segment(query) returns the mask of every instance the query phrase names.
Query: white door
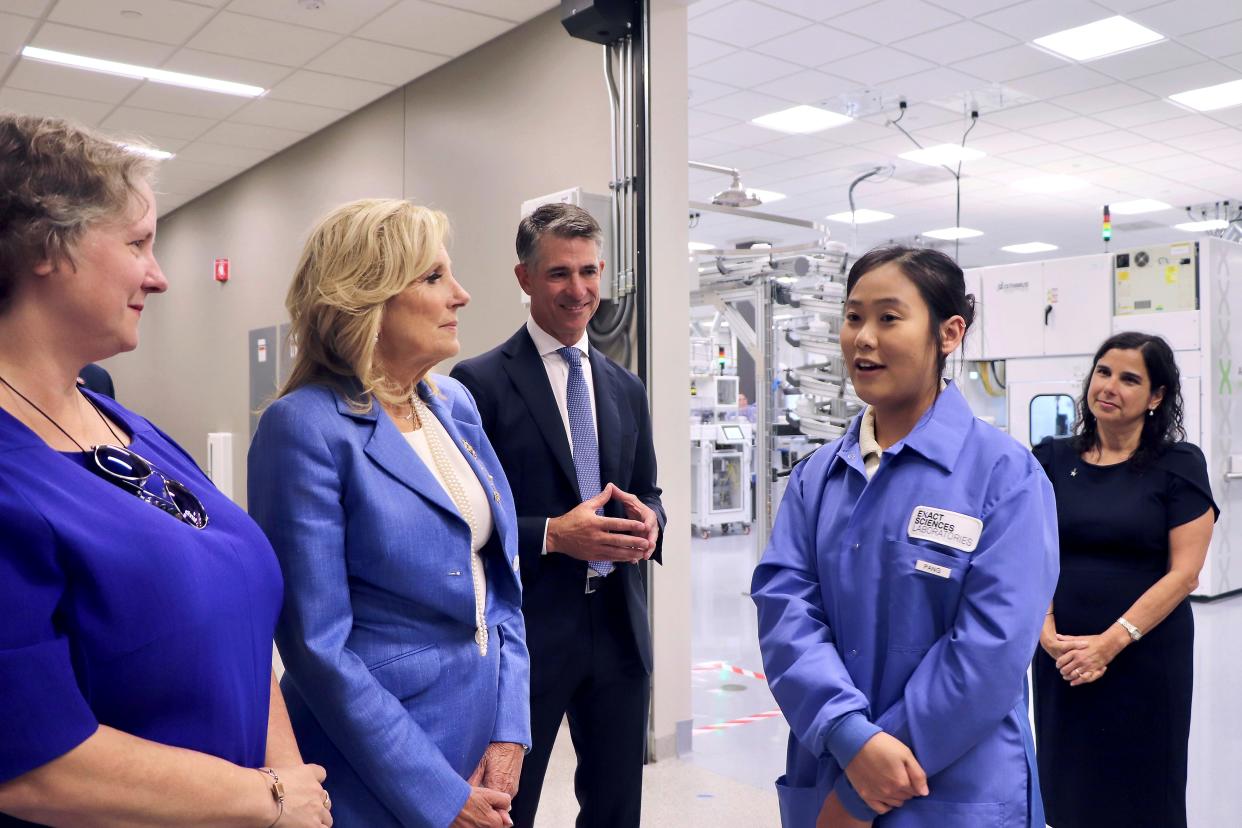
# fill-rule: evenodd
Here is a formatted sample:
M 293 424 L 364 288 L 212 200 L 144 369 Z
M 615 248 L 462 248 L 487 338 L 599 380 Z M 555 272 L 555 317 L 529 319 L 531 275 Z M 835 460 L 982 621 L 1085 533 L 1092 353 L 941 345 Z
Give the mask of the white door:
M 1093 354 L 1111 332 L 1112 276 L 1111 261 L 1107 253 L 1087 256 L 1050 260 L 1043 263 L 1043 281 L 1046 315 L 1043 342 L 1044 355 L 1051 356 Z
M 1002 359 L 1016 357 L 1035 357 L 1043 355 L 1043 333 L 1045 304 L 1041 261 L 984 268 L 981 274 L 983 300 L 986 311 L 980 348 L 982 359 Z

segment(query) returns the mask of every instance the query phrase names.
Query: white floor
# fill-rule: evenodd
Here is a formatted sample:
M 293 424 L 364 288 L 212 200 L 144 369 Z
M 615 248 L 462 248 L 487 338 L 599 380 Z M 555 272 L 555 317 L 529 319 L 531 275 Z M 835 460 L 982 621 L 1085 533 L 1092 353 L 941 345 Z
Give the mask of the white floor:
M 782 718 L 762 716 L 777 708 L 764 682 L 728 668 L 761 673 L 753 606 L 746 594 L 755 557 L 750 536 L 728 535 L 694 540 L 694 614 L 692 683 L 695 733 L 692 753 L 680 760 L 655 763 L 645 769 L 643 820 L 644 826 L 701 826 L 715 828 L 775 828 L 780 824 L 772 784 L 783 765 L 788 728 Z M 1242 596 L 1194 606 L 1196 625 L 1195 682 L 1188 799 L 1191 828 L 1235 828 L 1242 825 L 1242 621 Z M 572 790 L 573 750 L 565 730 L 555 748 L 537 828 L 571 828 L 577 811 Z M 733 723 L 721 729 L 706 729 L 722 723 Z

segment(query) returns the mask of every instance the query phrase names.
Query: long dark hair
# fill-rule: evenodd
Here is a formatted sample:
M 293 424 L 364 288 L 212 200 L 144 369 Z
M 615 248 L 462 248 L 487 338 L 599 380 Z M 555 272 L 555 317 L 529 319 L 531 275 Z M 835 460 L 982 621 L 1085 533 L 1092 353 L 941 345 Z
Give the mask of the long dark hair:
M 963 270 L 947 255 L 931 248 L 914 248 L 898 245 L 891 245 L 874 248 L 855 261 L 848 274 L 846 288 L 847 299 L 861 277 L 873 270 L 890 263 L 895 264 L 916 287 L 929 312 L 931 335 L 936 347 L 937 359 L 937 379 L 942 375 L 947 358 L 941 351 L 942 340 L 940 327 L 943 322 L 956 315 L 963 317 L 967 331 L 974 319 L 975 297 L 966 293 Z
M 1078 417 L 1072 444 L 1075 451 L 1081 454 L 1097 449 L 1100 444 L 1097 421 L 1088 404 L 1089 388 L 1099 360 L 1110 350 L 1138 350 L 1142 355 L 1152 391 L 1164 388 L 1164 394 L 1160 403 L 1150 416 L 1144 416 L 1139 445 L 1131 459 L 1134 467 L 1141 468 L 1151 462 L 1170 444 L 1184 440 L 1186 435 L 1183 425 L 1183 402 L 1180 384 L 1180 373 L 1170 346 L 1159 336 L 1136 332 L 1122 332 L 1112 336 L 1102 343 L 1092 361 L 1091 369 L 1084 381 L 1082 394 L 1078 403 Z

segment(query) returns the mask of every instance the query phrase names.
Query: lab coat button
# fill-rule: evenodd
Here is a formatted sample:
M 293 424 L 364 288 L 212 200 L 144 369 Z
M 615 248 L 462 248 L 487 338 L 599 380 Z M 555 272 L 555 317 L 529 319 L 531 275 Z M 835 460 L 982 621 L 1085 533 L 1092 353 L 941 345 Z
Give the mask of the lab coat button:
M 853 546 L 853 550 L 857 551 L 858 550 L 860 549 L 860 544 L 855 543 Z
M 850 649 L 847 654 L 847 657 L 852 658 L 856 657 L 858 655 L 858 651 L 855 649 Z

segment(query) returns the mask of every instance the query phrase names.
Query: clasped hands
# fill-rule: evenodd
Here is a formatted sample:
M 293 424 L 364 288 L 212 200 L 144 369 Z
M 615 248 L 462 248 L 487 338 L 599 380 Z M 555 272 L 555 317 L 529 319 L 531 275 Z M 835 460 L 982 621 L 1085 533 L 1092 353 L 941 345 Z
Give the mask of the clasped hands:
M 883 731 L 869 738 L 844 770 L 850 783 L 868 807 L 881 815 L 901 806 L 909 799 L 930 794 L 926 774 L 909 748 L 899 740 Z M 852 817 L 833 791 L 826 800 L 817 819 L 816 828 L 866 828 L 872 822 Z
M 655 550 L 659 529 L 656 513 L 637 497 L 608 483 L 601 492 L 560 517 L 550 519 L 547 526 L 546 551 L 564 554 L 583 561 L 604 560 L 622 563 L 649 559 Z M 601 509 L 612 500 L 618 501 L 623 508 L 627 518 L 614 518 L 596 514 L 596 510 Z
M 508 828 L 514 824 L 509 814 L 513 797 L 517 791 L 524 754 L 524 746 L 506 742 L 494 742 L 489 745 L 475 770 L 468 781 L 471 787 L 470 796 L 449 828 Z
M 1115 626 L 1098 635 L 1077 636 L 1056 634 L 1049 640 L 1041 640 L 1041 647 L 1053 658 L 1062 677 L 1073 686 L 1091 683 L 1103 676 L 1111 662 L 1129 641 L 1128 635 Z

